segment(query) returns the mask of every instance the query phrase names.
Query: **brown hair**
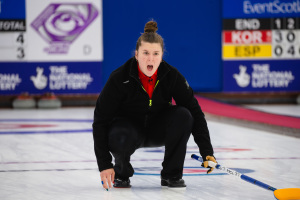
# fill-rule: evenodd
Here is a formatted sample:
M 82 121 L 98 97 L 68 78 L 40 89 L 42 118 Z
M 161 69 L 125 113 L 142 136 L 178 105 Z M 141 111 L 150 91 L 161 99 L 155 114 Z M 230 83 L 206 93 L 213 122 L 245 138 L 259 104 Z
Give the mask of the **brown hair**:
M 152 20 L 148 22 L 145 25 L 144 29 L 144 33 L 138 38 L 136 46 L 136 50 L 138 50 L 141 45 L 141 43 L 142 41 L 150 43 L 159 43 L 161 45 L 162 49 L 163 52 L 164 50 L 164 42 L 162 37 L 158 34 L 155 32 L 158 30 L 157 23 L 154 21 Z

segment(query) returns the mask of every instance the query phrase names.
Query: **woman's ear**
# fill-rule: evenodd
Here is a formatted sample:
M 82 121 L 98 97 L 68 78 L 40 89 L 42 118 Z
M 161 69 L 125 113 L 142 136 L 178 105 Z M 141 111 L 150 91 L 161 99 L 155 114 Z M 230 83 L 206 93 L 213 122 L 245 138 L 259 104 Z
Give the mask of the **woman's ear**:
M 135 50 L 135 57 L 137 61 L 138 52 L 139 51 Z

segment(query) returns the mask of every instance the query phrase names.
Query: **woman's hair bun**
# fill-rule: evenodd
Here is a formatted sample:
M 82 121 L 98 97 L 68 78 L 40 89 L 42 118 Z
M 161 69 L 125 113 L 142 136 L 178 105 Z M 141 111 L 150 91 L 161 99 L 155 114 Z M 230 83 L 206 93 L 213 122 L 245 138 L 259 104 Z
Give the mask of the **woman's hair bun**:
M 142 40 L 143 42 L 154 43 L 159 43 L 161 46 L 162 50 L 164 50 L 164 42 L 162 37 L 157 33 L 156 34 L 157 29 L 158 31 L 157 24 L 152 18 L 151 21 L 149 21 L 145 24 L 144 31 L 138 39 L 136 45 L 136 50 L 138 51 L 140 46 L 142 45 Z
M 157 24 L 155 21 L 150 21 L 148 22 L 147 22 L 144 28 L 144 32 L 147 33 L 151 33 L 151 32 L 155 33 L 158 29 Z

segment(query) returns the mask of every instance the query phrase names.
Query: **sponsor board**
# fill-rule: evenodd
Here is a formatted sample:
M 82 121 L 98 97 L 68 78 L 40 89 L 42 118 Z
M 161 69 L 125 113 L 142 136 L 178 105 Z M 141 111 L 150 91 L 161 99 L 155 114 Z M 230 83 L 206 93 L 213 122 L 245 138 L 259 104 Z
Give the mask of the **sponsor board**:
M 262 18 L 271 17 L 280 17 L 288 15 L 293 16 L 299 16 L 300 10 L 300 0 L 242 0 L 238 1 L 226 0 L 224 1 L 223 2 L 223 16 L 226 18 L 238 18 L 242 17 L 246 18 L 250 18 L 254 16 L 256 17 L 258 16 Z
M 22 80 L 19 73 L 0 73 L 0 91 L 12 91 L 16 90 L 16 88 L 22 81 Z
M 224 8 L 223 17 L 222 47 L 223 71 L 223 91 L 228 92 L 246 92 L 286 91 L 300 91 L 300 0 L 287 0 L 283 1 L 277 0 L 269 1 L 245 0 L 237 2 L 232 0 L 225 0 L 223 3 Z M 232 5 L 235 9 L 229 8 L 228 5 Z
M 27 28 L 28 40 L 31 42 L 27 49 L 28 53 L 28 60 L 35 61 L 103 61 L 102 38 L 102 32 L 101 28 L 102 18 L 102 11 L 100 1 L 93 0 L 88 2 L 75 0 L 70 3 L 70 1 L 61 1 L 58 3 L 51 3 L 54 1 L 44 1 L 32 0 L 27 2 Z
M 23 92 L 27 92 L 31 94 L 41 94 L 47 92 L 70 94 L 82 94 L 99 93 L 101 89 L 101 72 L 103 57 L 102 24 L 102 1 L 94 0 L 89 1 L 75 0 L 71 2 L 67 0 L 56 1 L 50 0 L 0 0 L 0 90 L 0 94 L 18 94 Z
M 286 61 L 287 60 L 273 61 L 258 60 L 254 61 L 227 61 L 223 63 L 224 69 L 226 72 L 223 77 L 224 81 L 224 91 L 232 91 L 236 92 L 241 91 L 253 91 L 257 92 L 272 91 L 298 91 L 300 84 L 300 74 L 299 61 L 294 60 Z
M 99 93 L 101 89 L 100 85 L 101 69 L 101 63 L 95 62 L 77 62 L 67 63 L 63 62 L 57 63 L 51 63 L 39 62 L 37 63 L 2 63 L 3 68 L 0 73 L 0 88 L 1 94 L 17 94 L 23 92 L 28 92 L 32 94 L 41 94 L 50 91 L 59 94 L 68 94 L 73 93 L 77 94 L 82 93 L 92 94 Z

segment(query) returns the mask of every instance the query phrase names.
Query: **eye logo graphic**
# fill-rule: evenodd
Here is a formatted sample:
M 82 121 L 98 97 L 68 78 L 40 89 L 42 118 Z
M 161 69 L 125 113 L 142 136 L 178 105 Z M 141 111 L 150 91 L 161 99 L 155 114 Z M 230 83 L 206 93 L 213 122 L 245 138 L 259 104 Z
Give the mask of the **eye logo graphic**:
M 50 47 L 44 49 L 46 53 L 53 54 L 64 54 L 68 53 L 69 46 L 74 42 L 77 37 L 87 28 L 98 15 L 98 11 L 96 9 L 92 4 L 88 3 L 84 3 L 74 4 L 76 3 L 69 4 L 65 4 L 51 4 L 31 23 L 31 27 L 46 41 L 49 43 Z

